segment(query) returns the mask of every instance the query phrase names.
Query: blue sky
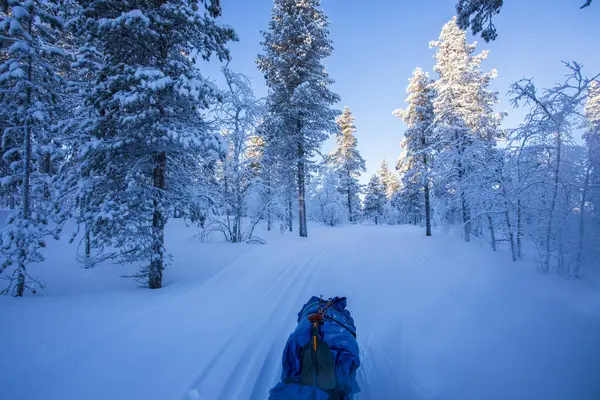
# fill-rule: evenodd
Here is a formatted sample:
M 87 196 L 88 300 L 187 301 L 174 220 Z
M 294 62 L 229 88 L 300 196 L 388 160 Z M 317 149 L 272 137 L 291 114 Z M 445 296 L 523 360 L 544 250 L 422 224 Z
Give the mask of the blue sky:
M 392 113 L 395 108 L 404 108 L 405 90 L 411 73 L 417 66 L 432 72 L 434 51 L 429 48 L 429 41 L 437 39 L 443 25 L 453 17 L 456 0 L 322 0 L 322 7 L 331 21 L 330 32 L 334 47 L 333 55 L 325 61 L 326 68 L 336 82 L 332 89 L 341 96 L 340 109 L 347 104 L 356 116 L 357 135 L 360 150 L 367 163 L 367 173 L 361 178 L 364 183 L 378 168 L 383 158 L 393 165 L 400 154 L 399 146 L 405 127 Z M 526 110 L 513 110 L 505 95 L 510 83 L 524 77 L 534 77 L 539 87 L 546 87 L 562 79 L 565 69 L 560 62 L 573 60 L 583 63 L 586 75 L 594 75 L 600 71 L 600 1 L 593 2 L 591 8 L 579 9 L 584 0 L 505 0 L 505 5 L 495 21 L 500 36 L 494 43 L 486 43 L 478 38 L 469 38 L 478 41 L 478 49 L 489 49 L 490 53 L 483 70 L 497 69 L 498 75 L 491 88 L 499 92 L 501 101 L 496 109 L 509 112 L 503 126 L 512 127 L 518 125 Z M 256 68 L 255 59 L 261 51 L 262 30 L 267 30 L 273 0 L 222 0 L 223 15 L 219 22 L 232 26 L 241 40 L 230 45 L 232 57 L 231 68 L 251 77 L 257 95 L 264 96 L 267 92 L 262 75 Z M 218 65 L 214 62 L 204 68 L 203 73 L 218 81 Z M 330 151 L 332 144 L 331 140 L 324 145 L 324 151 Z

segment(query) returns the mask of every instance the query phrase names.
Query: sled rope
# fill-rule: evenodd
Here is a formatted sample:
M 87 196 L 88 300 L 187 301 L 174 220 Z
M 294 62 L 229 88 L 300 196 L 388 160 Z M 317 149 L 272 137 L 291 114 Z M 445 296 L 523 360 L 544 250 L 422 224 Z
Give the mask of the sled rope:
M 325 318 L 336 323 L 346 330 L 356 339 L 356 333 L 354 332 L 347 326 L 341 322 L 329 316 L 325 316 L 324 318 Z

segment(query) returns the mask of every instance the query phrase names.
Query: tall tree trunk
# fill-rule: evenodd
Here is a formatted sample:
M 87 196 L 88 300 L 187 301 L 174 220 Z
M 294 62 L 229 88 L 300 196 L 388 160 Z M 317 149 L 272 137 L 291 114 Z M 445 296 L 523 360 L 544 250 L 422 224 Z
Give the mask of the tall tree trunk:
M 465 175 L 461 160 L 459 160 L 458 165 L 458 174 L 460 195 L 461 209 L 462 220 L 463 224 L 464 240 L 466 242 L 470 242 L 471 227 L 468 207 L 465 190 L 464 191 L 463 185 L 464 175 Z M 459 151 L 459 156 L 462 157 L 462 151 Z
M 298 146 L 298 155 L 299 159 L 297 167 L 298 167 L 298 191 L 299 223 L 299 237 L 307 237 L 306 205 L 305 204 L 305 167 L 304 154 L 303 143 L 299 141 Z
M 269 205 L 267 208 L 267 230 L 270 231 L 272 230 L 272 213 Z
M 159 198 L 163 196 L 163 192 L 165 188 L 166 152 L 160 152 L 155 155 L 156 163 L 153 173 L 153 186 L 157 192 L 153 201 L 154 208 L 152 226 L 152 236 L 153 240 L 151 260 L 148 272 L 148 287 L 151 289 L 157 289 L 162 287 L 162 277 L 164 266 L 164 229 L 165 223 Z
M 288 190 L 287 197 L 287 226 L 289 230 L 289 232 L 293 232 L 293 212 L 292 201 L 291 186 Z
M 461 202 L 462 214 L 464 233 L 464 241 L 466 242 L 470 242 L 471 226 L 470 227 L 469 215 L 468 204 L 467 206 L 466 196 L 463 190 L 461 188 Z
M 32 164 L 31 156 L 32 148 L 32 138 L 31 125 L 29 119 L 29 115 L 26 114 L 24 124 L 24 154 L 23 177 L 23 193 L 22 216 L 24 220 L 28 220 L 30 217 L 30 180 Z M 22 238 L 19 242 L 19 251 L 20 255 L 18 265 L 17 284 L 15 288 L 15 296 L 20 297 L 23 295 L 25 286 L 26 264 L 25 266 L 26 253 L 25 244 Z M 26 111 L 27 113 L 32 102 L 31 84 L 26 87 Z M 32 80 L 32 67 L 33 59 L 29 54 L 27 66 L 27 78 L 30 84 Z M 28 21 L 28 32 L 31 38 L 33 21 L 34 16 L 32 12 Z
M 31 131 L 30 124 L 26 120 L 24 128 L 25 132 L 24 161 L 23 195 L 23 202 L 22 206 L 23 212 L 23 219 L 28 220 L 30 217 L 30 186 L 31 164 Z M 26 266 L 24 261 L 26 258 L 26 250 L 24 240 L 20 239 L 18 242 L 19 252 L 18 270 L 17 277 L 17 283 L 15 289 L 15 297 L 23 297 L 25 286 Z M 29 68 L 29 76 L 31 76 L 31 68 Z M 30 91 L 28 88 L 28 97 L 30 97 Z
M 576 262 L 573 270 L 573 274 L 576 278 L 580 277 L 581 264 L 583 249 L 584 238 L 585 218 L 585 204 L 587 200 L 587 193 L 589 185 L 590 169 L 589 161 L 586 170 L 586 175 L 580 204 L 579 227 L 579 238 L 577 254 L 576 258 Z
M 354 222 L 353 219 L 352 201 L 351 190 L 352 189 L 348 188 L 347 192 L 347 196 L 349 215 L 349 222 Z
M 426 236 L 431 236 L 431 219 L 430 198 L 429 179 L 426 174 L 425 179 L 424 188 L 425 202 Z M 425 154 L 423 158 L 425 169 L 427 169 L 427 155 Z M 425 140 L 423 137 L 422 142 L 423 146 L 425 144 Z
M 470 242 L 471 226 L 469 219 L 469 212 L 465 192 L 461 187 L 461 194 L 460 192 L 461 202 L 461 211 L 463 224 L 464 242 Z
M 29 219 L 30 215 L 30 187 L 31 163 L 32 142 L 31 133 L 31 127 L 29 119 L 29 115 L 26 114 L 24 124 L 24 163 L 23 170 L 24 168 L 23 184 L 23 202 L 22 206 L 23 210 L 23 219 Z M 27 113 L 32 101 L 31 84 L 26 89 L 26 111 Z M 28 58 L 27 70 L 28 82 L 31 83 L 32 79 L 32 64 L 33 62 L 31 54 Z M 30 16 L 28 23 L 28 33 L 30 37 L 32 33 L 33 13 Z
M 517 239 L 516 237 L 517 245 L 517 255 L 518 259 L 522 259 L 522 235 L 523 237 L 522 228 L 522 213 L 521 200 L 520 197 L 517 201 Z
M 31 128 L 29 123 L 27 120 L 24 127 L 25 132 L 24 151 L 24 167 L 23 165 L 24 173 L 22 186 L 23 194 L 23 202 L 22 206 L 23 212 L 23 219 L 30 219 L 30 187 L 31 165 L 31 153 L 32 149 L 31 138 Z
M 232 242 L 237 243 L 243 241 L 242 234 L 242 216 L 243 210 L 241 190 L 240 184 L 236 181 L 236 198 L 233 232 Z
M 493 251 L 497 251 L 497 249 L 495 233 L 493 222 L 491 216 L 488 214 L 487 216 L 489 227 L 491 238 L 491 244 Z
M 511 221 L 510 220 L 510 216 L 508 211 L 505 211 L 505 217 L 508 229 L 509 234 L 509 238 L 511 250 L 512 260 L 514 263 L 517 259 L 517 257 L 515 249 L 515 243 L 514 238 Z
M 233 167 L 234 175 L 234 208 L 235 206 L 234 215 L 233 231 L 232 238 L 232 242 L 237 243 L 243 240 L 241 231 L 242 231 L 243 198 L 242 195 L 242 186 L 240 174 L 241 142 L 242 131 L 239 125 L 239 118 L 240 112 L 239 108 L 236 112 L 235 119 L 234 137 L 233 141 L 234 145 L 234 150 L 233 159 L 234 163 Z
M 50 152 L 46 152 L 43 157 L 43 172 L 49 177 L 51 174 L 51 156 Z M 43 192 L 45 200 L 46 199 L 50 199 L 51 195 L 51 191 L 49 185 L 45 183 Z
M 272 230 L 272 199 L 272 195 L 271 180 L 269 175 L 267 175 L 267 199 L 268 203 L 266 208 L 267 216 L 267 230 L 270 231 Z
M 91 234 L 90 223 L 86 220 L 84 220 L 84 227 L 85 231 L 84 236 L 84 258 L 85 256 L 84 264 L 87 269 L 90 265 L 91 249 Z M 88 194 L 82 198 L 81 196 L 76 199 L 76 207 L 79 208 L 80 216 L 85 215 L 89 201 L 89 194 Z M 85 171 L 84 176 L 89 178 L 89 173 Z
M 557 269 L 557 273 L 559 274 L 568 273 L 569 272 L 567 266 L 565 262 L 565 258 L 563 242 L 561 237 L 559 236 L 558 244 L 558 248 Z
M 86 263 L 87 265 L 87 260 L 89 260 L 91 256 L 91 235 L 88 223 L 85 223 L 85 255 Z

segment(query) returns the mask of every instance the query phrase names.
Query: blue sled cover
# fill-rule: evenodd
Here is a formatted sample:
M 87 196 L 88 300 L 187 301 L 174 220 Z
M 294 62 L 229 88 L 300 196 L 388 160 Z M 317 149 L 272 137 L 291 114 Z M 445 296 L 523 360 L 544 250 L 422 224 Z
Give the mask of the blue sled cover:
M 321 340 L 329 345 L 335 361 L 335 370 L 337 389 L 344 393 L 343 400 L 351 399 L 352 394 L 361 391 L 356 381 L 356 372 L 360 364 L 358 344 L 356 340 L 356 329 L 350 313 L 346 308 L 346 297 L 336 297 L 331 300 L 332 304 L 326 310 L 324 321 L 320 328 Z M 298 324 L 295 330 L 288 339 L 283 354 L 283 365 L 281 377 L 281 382 L 271 389 L 269 400 L 328 400 L 330 395 L 312 386 L 301 385 L 301 370 L 303 349 L 311 340 L 311 325 L 307 316 L 314 314 L 325 305 L 325 301 L 317 297 L 312 297 L 303 307 L 298 314 Z

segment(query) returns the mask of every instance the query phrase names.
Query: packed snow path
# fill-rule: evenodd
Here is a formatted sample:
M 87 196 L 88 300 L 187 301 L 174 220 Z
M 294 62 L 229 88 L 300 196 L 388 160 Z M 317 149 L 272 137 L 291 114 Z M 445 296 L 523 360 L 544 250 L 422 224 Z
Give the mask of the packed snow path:
M 108 293 L 93 302 L 73 297 L 67 302 L 58 298 L 28 298 L 0 303 L 4 337 L 0 342 L 0 398 L 15 400 L 108 400 L 267 399 L 269 388 L 278 380 L 282 348 L 296 321 L 296 313 L 311 295 L 346 296 L 357 326 L 362 362 L 359 372 L 360 400 L 434 399 L 600 399 L 600 323 L 597 296 L 576 310 L 564 289 L 565 281 L 541 276 L 492 253 L 487 247 L 464 243 L 444 235 L 425 239 L 420 230 L 409 227 L 354 226 L 342 228 L 316 228 L 304 240 L 289 236 L 264 246 L 255 246 L 199 286 L 168 287 L 160 291 L 137 291 L 135 295 L 147 297 L 143 303 Z M 17 315 L 18 308 L 28 306 L 31 314 Z

